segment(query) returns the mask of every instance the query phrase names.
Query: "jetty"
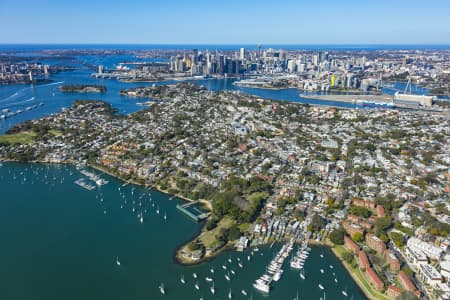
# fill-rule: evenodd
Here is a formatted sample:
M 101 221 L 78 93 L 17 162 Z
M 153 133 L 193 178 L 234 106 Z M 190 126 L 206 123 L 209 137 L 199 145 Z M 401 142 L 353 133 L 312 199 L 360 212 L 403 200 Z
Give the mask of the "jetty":
M 190 218 L 196 222 L 199 222 L 205 219 L 209 216 L 209 213 L 203 211 L 198 207 L 199 201 L 195 201 L 195 202 L 188 203 L 181 205 L 179 204 L 175 207 Z

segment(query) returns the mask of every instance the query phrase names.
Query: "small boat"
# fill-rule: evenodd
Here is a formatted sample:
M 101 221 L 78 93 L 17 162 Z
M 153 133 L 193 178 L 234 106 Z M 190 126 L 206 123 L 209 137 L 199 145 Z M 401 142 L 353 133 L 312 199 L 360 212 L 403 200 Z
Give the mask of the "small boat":
M 141 213 L 140 220 L 141 225 L 142 224 L 144 220 L 143 217 L 143 216 Z
M 212 278 L 208 277 L 207 277 L 204 279 L 208 282 L 212 282 L 214 280 Z
M 227 269 L 226 265 L 222 265 L 222 267 L 224 270 L 228 270 Z
M 247 292 L 245 290 L 241 290 L 241 293 L 245 296 L 247 296 Z
M 324 270 L 322 269 L 320 269 L 320 271 L 323 275 L 324 274 Z
M 225 274 L 224 276 L 227 281 L 230 281 L 230 277 L 229 274 Z
M 318 287 L 322 290 L 324 290 L 324 288 L 322 284 L 318 284 Z
M 348 293 L 344 290 L 343 289 L 342 294 L 347 297 L 348 295 Z
M 243 264 L 239 262 L 238 265 L 240 268 L 243 268 Z
M 322 259 L 324 257 L 322 253 L 321 252 L 320 256 Z
M 193 273 L 193 277 L 196 278 L 198 277 L 196 273 Z
M 230 288 L 228 295 L 228 299 L 232 299 L 231 289 Z
M 300 273 L 300 278 L 304 280 L 305 280 L 305 276 L 303 272 Z
M 228 259 L 229 264 L 230 263 L 232 263 L 232 260 L 230 256 Z
M 165 292 L 164 285 L 162 282 L 161 285 L 159 287 L 161 294 L 163 294 L 164 296 Z
M 117 266 L 121 266 L 121 264 L 117 256 L 116 260 L 116 264 Z
M 183 276 L 182 274 L 180 281 L 182 284 L 185 284 L 184 274 Z
M 329 266 L 331 270 L 332 269 L 335 268 L 331 265 Z
M 199 290 L 199 286 L 198 281 L 195 285 L 195 287 L 198 291 Z
M 338 282 L 337 278 L 334 278 L 335 283 L 339 283 Z
M 214 282 L 213 284 L 210 288 L 211 293 L 214 295 L 215 293 Z
M 167 220 L 167 216 L 165 212 L 164 216 L 164 220 Z
M 235 271 L 233 270 L 230 271 L 232 275 L 235 275 Z
M 251 259 L 251 257 L 249 256 L 247 256 L 247 260 L 250 261 Z
M 214 269 L 215 268 L 211 267 L 210 271 L 213 275 L 214 273 Z

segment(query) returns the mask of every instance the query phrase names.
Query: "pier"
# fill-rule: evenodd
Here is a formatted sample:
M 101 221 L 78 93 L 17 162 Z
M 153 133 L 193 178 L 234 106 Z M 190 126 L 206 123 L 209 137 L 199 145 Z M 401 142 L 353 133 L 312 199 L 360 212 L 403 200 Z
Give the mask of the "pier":
M 195 201 L 195 202 L 188 203 L 181 205 L 177 204 L 176 208 L 189 217 L 196 222 L 199 222 L 205 219 L 209 216 L 209 213 L 203 211 L 198 208 L 197 206 L 200 202 L 199 201 Z

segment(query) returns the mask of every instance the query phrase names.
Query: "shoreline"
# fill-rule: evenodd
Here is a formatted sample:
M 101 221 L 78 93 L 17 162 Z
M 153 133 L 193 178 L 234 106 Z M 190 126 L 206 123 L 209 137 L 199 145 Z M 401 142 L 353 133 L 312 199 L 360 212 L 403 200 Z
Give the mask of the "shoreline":
M 200 230 L 191 238 L 186 242 L 182 243 L 175 249 L 174 253 L 174 257 L 177 263 L 181 265 L 196 265 L 208 260 L 212 259 L 219 255 L 221 252 L 233 247 L 232 246 L 233 242 L 229 242 L 215 251 L 215 252 L 196 261 L 189 261 L 181 256 L 181 250 L 194 240 L 197 239 L 204 230 L 206 223 L 205 221 Z M 167 200 L 172 201 L 171 197 L 175 197 L 180 199 L 183 201 L 192 203 L 194 200 L 188 198 L 178 194 L 172 194 L 168 193 L 168 191 L 160 189 L 160 187 L 156 185 L 143 184 L 132 180 L 127 180 L 105 169 L 100 166 L 91 164 L 86 164 L 86 166 L 94 169 L 108 175 L 125 183 L 134 185 L 142 187 L 148 187 L 168 196 L 172 196 Z M 24 163 L 24 164 L 31 163 L 39 163 L 57 165 L 70 165 L 75 167 L 76 163 L 72 161 L 62 162 L 34 161 L 25 161 L 25 162 L 14 160 L 8 160 L 4 159 L 0 161 L 1 162 Z M 204 199 L 195 200 L 202 204 L 206 205 L 209 211 L 212 211 L 212 206 L 210 202 Z
M 194 266 L 206 262 L 211 261 L 224 252 L 233 249 L 233 242 L 228 241 L 225 245 L 221 247 L 211 254 L 207 256 L 206 255 L 197 260 L 190 260 L 182 257 L 181 250 L 198 237 L 202 233 L 206 223 L 205 223 L 195 235 L 187 241 L 183 242 L 174 250 L 173 257 L 176 263 L 185 266 Z M 344 261 L 337 251 L 332 243 L 325 241 L 326 242 L 309 239 L 308 244 L 313 246 L 326 247 L 331 251 L 340 262 L 360 290 L 368 299 L 373 300 L 388 299 L 387 296 L 385 298 L 375 297 L 367 291 L 363 284 L 346 261 Z M 171 195 L 165 191 L 159 189 L 159 187 L 135 182 L 131 180 L 125 180 L 98 166 L 87 164 L 87 166 L 104 173 L 114 178 L 129 184 L 133 184 L 139 186 L 150 187 L 166 195 Z M 34 161 L 24 162 L 13 160 L 2 159 L 0 162 L 7 162 L 28 164 L 33 163 L 39 163 L 57 165 L 70 165 L 74 166 L 74 162 L 58 162 Z M 172 195 L 188 202 L 192 202 L 194 200 L 183 197 L 180 197 L 176 195 Z M 268 245 L 268 243 L 260 244 L 261 245 Z

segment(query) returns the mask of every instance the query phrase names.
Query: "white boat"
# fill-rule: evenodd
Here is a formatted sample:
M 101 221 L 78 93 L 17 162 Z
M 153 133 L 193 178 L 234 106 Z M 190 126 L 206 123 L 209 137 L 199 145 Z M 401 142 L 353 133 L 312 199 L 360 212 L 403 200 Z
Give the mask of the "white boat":
M 210 271 L 213 275 L 214 273 L 214 269 L 215 268 L 211 267 Z
M 143 216 L 141 213 L 140 220 L 141 225 L 142 224 L 144 220 L 143 217 Z
M 198 277 L 196 273 L 193 273 L 193 277 L 196 278 Z
M 213 284 L 210 288 L 211 293 L 214 295 L 215 293 L 214 282 Z
M 121 264 L 117 256 L 116 260 L 116 264 L 117 266 L 121 266 Z
M 212 282 L 214 280 L 212 278 L 208 277 L 207 277 L 204 279 L 208 282 Z
M 239 262 L 238 265 L 240 268 L 243 268 L 243 264 Z
M 332 269 L 335 268 L 331 265 L 329 266 L 331 270 Z
M 185 283 L 184 275 L 182 275 L 180 279 L 180 281 L 182 284 L 186 284 Z
M 230 281 L 230 277 L 229 274 L 225 274 L 224 276 L 227 281 Z
M 324 257 L 322 253 L 321 252 L 320 256 L 322 259 Z
M 348 295 L 348 293 L 344 290 L 343 289 L 342 294 L 347 297 Z
M 247 256 L 247 260 L 250 261 L 251 259 L 251 257 L 249 256 Z
M 284 270 L 280 269 L 274 274 L 273 280 L 276 281 L 276 282 L 280 280 L 283 273 L 283 271 Z
M 322 270 L 321 268 L 320 271 L 323 275 L 324 271 L 323 268 Z
M 232 299 L 231 289 L 230 288 L 228 295 L 228 299 Z
M 335 283 L 339 283 L 338 282 L 337 278 L 334 278 Z
M 163 294 L 164 296 L 165 292 L 164 285 L 162 282 L 161 285 L 159 287 L 161 294 Z
M 322 284 L 318 284 L 318 287 L 322 290 L 324 290 L 324 288 Z
M 233 270 L 230 271 L 232 275 L 235 275 L 235 271 Z
M 267 294 L 270 292 L 270 286 L 267 284 L 260 282 L 255 282 L 253 285 L 254 288 L 258 290 Z
M 199 286 L 198 281 L 195 285 L 195 287 L 198 291 L 199 290 Z
M 232 263 L 232 260 L 230 256 L 228 259 L 229 264 L 230 263 Z
M 245 296 L 247 296 L 247 292 L 245 290 L 241 290 L 241 293 Z
M 164 216 L 164 220 L 167 220 L 167 216 L 165 212 Z
M 302 271 L 300 274 L 300 278 L 304 280 L 306 279 L 304 274 Z
M 222 265 L 222 267 L 224 270 L 228 270 L 227 269 L 226 265 Z

